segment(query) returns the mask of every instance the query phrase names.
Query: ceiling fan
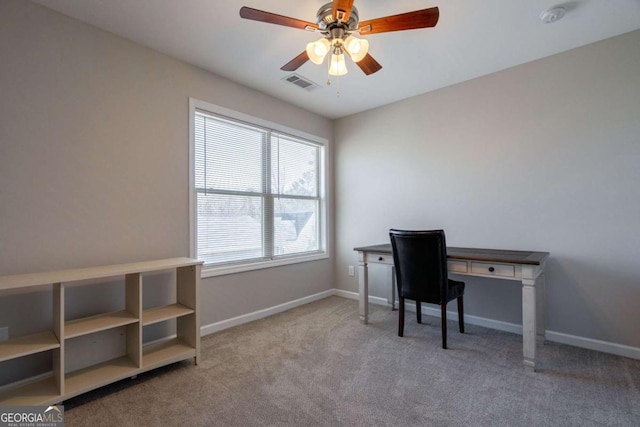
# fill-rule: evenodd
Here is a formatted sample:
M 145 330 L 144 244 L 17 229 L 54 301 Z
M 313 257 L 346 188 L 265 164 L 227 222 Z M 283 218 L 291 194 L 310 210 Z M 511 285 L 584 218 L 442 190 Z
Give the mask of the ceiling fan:
M 345 58 L 345 52 L 367 76 L 378 71 L 383 67 L 368 53 L 369 44 L 367 40 L 355 38 L 353 34 L 364 36 L 380 33 L 414 29 L 433 27 L 437 24 L 439 16 L 439 7 L 434 7 L 360 22 L 357 9 L 353 6 L 354 0 L 334 0 L 322 6 L 318 11 L 315 23 L 301 20 L 247 7 L 242 7 L 239 14 L 242 18 L 321 33 L 323 37 L 317 41 L 309 43 L 304 51 L 282 67 L 282 71 L 294 71 L 309 60 L 317 64 L 321 64 L 330 52 L 329 75 L 339 76 L 347 73 Z

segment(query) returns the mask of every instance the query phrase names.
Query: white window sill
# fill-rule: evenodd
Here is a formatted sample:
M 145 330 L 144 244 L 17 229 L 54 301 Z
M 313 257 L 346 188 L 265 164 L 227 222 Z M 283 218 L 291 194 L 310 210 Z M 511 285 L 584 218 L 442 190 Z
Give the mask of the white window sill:
M 329 253 L 324 253 L 273 260 L 243 264 L 213 267 L 205 267 L 202 269 L 201 278 L 213 277 L 250 271 L 281 266 L 320 260 L 329 258 Z

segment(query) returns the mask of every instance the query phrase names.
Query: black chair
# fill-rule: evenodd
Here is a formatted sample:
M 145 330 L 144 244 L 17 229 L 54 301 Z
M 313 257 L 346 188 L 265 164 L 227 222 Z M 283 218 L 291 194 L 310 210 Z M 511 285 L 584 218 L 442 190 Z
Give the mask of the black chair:
M 445 235 L 444 230 L 412 231 L 391 229 L 389 232 L 392 245 L 399 302 L 399 325 L 398 334 L 401 338 L 404 332 L 405 298 L 416 301 L 417 321 L 421 323 L 421 302 L 441 305 L 442 343 L 442 348 L 447 349 L 446 304 L 457 298 L 459 327 L 460 332 L 464 334 L 463 309 L 463 298 L 465 283 L 448 279 Z

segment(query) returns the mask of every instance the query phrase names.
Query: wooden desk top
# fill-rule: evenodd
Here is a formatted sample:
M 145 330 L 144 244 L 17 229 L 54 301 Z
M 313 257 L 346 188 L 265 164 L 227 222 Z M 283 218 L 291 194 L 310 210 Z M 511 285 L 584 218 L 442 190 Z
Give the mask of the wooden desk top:
M 495 249 L 473 248 L 447 247 L 447 255 L 449 259 L 460 259 L 493 262 L 497 262 L 518 264 L 539 265 L 549 256 L 549 252 L 541 252 Z M 387 254 L 392 254 L 391 243 L 381 244 L 354 248 L 354 251 Z

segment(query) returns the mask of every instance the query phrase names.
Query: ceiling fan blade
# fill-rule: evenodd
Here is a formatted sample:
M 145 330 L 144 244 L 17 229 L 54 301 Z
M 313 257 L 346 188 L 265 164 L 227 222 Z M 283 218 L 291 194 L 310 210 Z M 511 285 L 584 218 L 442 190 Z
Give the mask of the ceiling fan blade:
M 283 66 L 282 65 L 281 70 L 286 71 L 294 71 L 296 70 L 306 62 L 310 59 L 306 51 L 303 51 L 302 53 L 297 56 L 289 62 Z
M 373 74 L 383 68 L 369 53 L 363 59 L 356 63 L 363 72 L 367 75 Z
M 348 21 L 351 11 L 353 7 L 354 0 L 333 0 L 333 14 L 332 12 L 334 18 L 339 19 L 343 21 Z
M 431 8 L 404 13 L 360 22 L 358 26 L 361 35 L 365 36 L 370 34 L 406 30 L 433 27 L 437 24 L 439 17 L 439 11 L 438 7 Z
M 240 10 L 240 16 L 243 18 L 263 22 L 279 25 L 312 31 L 318 29 L 318 25 L 313 23 L 289 17 L 255 9 L 247 7 L 242 7 Z

